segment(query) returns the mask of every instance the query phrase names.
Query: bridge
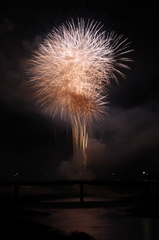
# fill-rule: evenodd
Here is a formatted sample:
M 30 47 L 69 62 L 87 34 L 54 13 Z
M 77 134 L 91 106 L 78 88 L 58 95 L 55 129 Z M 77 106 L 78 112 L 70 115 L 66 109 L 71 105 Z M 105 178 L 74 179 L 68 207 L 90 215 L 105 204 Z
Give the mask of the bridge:
M 0 182 L 0 187 L 7 187 L 14 186 L 14 194 L 16 199 L 18 199 L 19 187 L 22 186 L 64 186 L 79 185 L 80 189 L 80 202 L 83 202 L 84 200 L 84 193 L 83 188 L 84 190 L 84 185 L 89 185 L 110 186 L 140 186 L 143 191 L 145 196 L 149 194 L 149 191 L 151 187 L 159 188 L 159 182 L 157 181 L 147 181 L 143 180 L 131 181 L 125 181 L 123 180 L 119 181 L 113 180 L 111 181 L 103 180 L 62 180 L 46 181 L 18 181 L 14 180 L 16 181 L 8 181 Z

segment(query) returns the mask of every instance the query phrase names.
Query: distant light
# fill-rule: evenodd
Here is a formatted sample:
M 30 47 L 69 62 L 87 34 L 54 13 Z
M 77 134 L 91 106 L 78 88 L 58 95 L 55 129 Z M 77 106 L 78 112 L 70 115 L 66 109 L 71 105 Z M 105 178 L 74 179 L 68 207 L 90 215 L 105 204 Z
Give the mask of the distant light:
M 145 171 L 143 171 L 143 175 L 145 175 Z

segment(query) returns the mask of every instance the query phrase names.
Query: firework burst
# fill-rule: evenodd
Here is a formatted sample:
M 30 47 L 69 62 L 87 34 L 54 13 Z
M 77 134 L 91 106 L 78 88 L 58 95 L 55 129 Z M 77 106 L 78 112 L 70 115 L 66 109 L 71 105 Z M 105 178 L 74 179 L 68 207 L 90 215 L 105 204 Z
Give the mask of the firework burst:
M 123 56 L 130 51 L 127 39 L 123 39 L 123 36 L 117 36 L 114 32 L 108 33 L 102 30 L 103 26 L 99 23 L 94 21 L 88 21 L 87 23 L 82 19 L 79 18 L 76 25 L 73 20 L 62 25 L 58 29 L 54 28 L 46 37 L 35 53 L 31 61 L 31 66 L 29 70 L 31 77 L 30 81 L 34 91 L 38 104 L 44 106 L 45 110 L 53 116 L 57 115 L 64 119 L 68 119 L 69 118 L 72 124 L 74 148 L 77 149 L 83 149 L 84 157 L 84 166 L 86 163 L 86 155 L 85 150 L 87 146 L 88 138 L 88 123 L 91 123 L 95 118 L 98 122 L 104 113 L 106 104 L 107 87 L 110 83 L 111 78 L 117 81 L 116 74 L 117 73 L 125 77 L 119 69 L 129 67 L 124 63 L 131 60 Z

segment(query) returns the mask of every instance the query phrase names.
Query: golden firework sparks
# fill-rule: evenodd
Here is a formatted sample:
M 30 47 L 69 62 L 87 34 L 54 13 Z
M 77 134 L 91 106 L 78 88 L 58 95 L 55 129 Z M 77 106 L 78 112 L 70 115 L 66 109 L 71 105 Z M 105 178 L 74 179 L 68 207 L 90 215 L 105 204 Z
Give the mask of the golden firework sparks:
M 106 109 L 106 97 L 107 87 L 110 83 L 110 79 L 117 79 L 115 74 L 118 73 L 124 77 L 123 73 L 118 68 L 129 68 L 125 63 L 131 59 L 124 57 L 126 53 L 130 52 L 129 47 L 129 42 L 121 36 L 117 36 L 114 32 L 108 33 L 102 30 L 102 26 L 99 22 L 91 21 L 85 22 L 83 18 L 78 20 L 76 25 L 73 20 L 62 25 L 58 29 L 54 28 L 46 37 L 35 53 L 31 61 L 31 66 L 29 70 L 31 77 L 30 82 L 33 88 L 38 104 L 45 107 L 45 110 L 50 113 L 53 117 L 60 114 L 61 118 L 65 119 L 70 118 L 72 125 L 74 149 L 77 151 L 82 148 L 84 166 L 86 166 L 86 150 L 88 142 L 88 125 L 93 119 L 100 120 Z

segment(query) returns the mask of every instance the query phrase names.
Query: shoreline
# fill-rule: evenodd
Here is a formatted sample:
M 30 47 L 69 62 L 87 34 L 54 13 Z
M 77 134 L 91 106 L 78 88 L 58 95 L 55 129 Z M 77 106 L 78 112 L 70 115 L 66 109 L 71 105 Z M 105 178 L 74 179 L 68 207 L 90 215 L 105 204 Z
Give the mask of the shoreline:
M 121 198 L 120 200 L 104 201 L 97 201 L 77 202 L 49 202 L 45 202 L 45 201 L 32 204 L 25 205 L 21 208 L 26 210 L 33 209 L 38 212 L 38 210 L 45 209 L 47 214 L 47 209 L 63 209 L 84 208 L 125 208 L 125 211 L 124 209 L 126 215 L 128 214 L 133 217 L 141 217 L 146 218 L 159 219 L 159 204 L 158 206 L 159 199 L 157 198 L 150 198 L 132 197 L 129 197 L 125 198 Z
M 21 198 L 19 202 L 13 201 L 8 201 L 3 202 L 4 206 L 1 205 L 0 212 L 3 220 L 2 229 L 2 233 L 9 237 L 10 235 L 10 231 L 15 235 L 17 239 L 21 239 L 21 233 L 22 231 L 27 238 L 31 236 L 41 237 L 45 237 L 46 240 L 50 237 L 57 239 L 73 239 L 69 235 L 52 228 L 44 224 L 38 223 L 31 220 L 34 216 L 39 217 L 46 214 L 50 214 L 49 209 L 57 209 L 90 208 L 121 208 L 125 216 L 138 218 L 139 217 L 144 218 L 159 219 L 159 213 L 158 198 L 148 198 L 146 199 L 142 197 L 124 197 L 119 200 L 113 201 L 99 201 L 77 202 L 48 202 L 47 199 L 43 199 L 25 198 L 25 201 Z M 82 238 L 85 239 L 94 239 L 92 238 Z M 7 235 L 5 234 L 7 231 Z M 10 205 L 7 204 L 10 203 Z
M 121 197 L 109 199 L 106 201 L 97 198 L 96 197 L 97 201 L 85 201 L 81 202 L 79 201 L 75 201 L 75 198 L 69 199 L 69 201 L 62 201 L 68 198 L 58 198 L 58 202 L 56 198 L 51 199 L 51 195 L 45 195 L 37 196 L 31 195 L 33 196 L 19 196 L 18 200 L 14 198 L 10 198 L 9 196 L 4 196 L 0 200 L 1 205 L 0 206 L 0 214 L 4 215 L 9 212 L 14 215 L 20 211 L 20 212 L 24 211 L 37 212 L 42 209 L 47 212 L 47 209 L 62 209 L 85 208 L 122 208 L 126 207 L 125 213 L 135 217 L 142 217 L 159 219 L 159 206 L 158 204 L 159 200 L 159 196 L 151 197 L 135 196 Z

